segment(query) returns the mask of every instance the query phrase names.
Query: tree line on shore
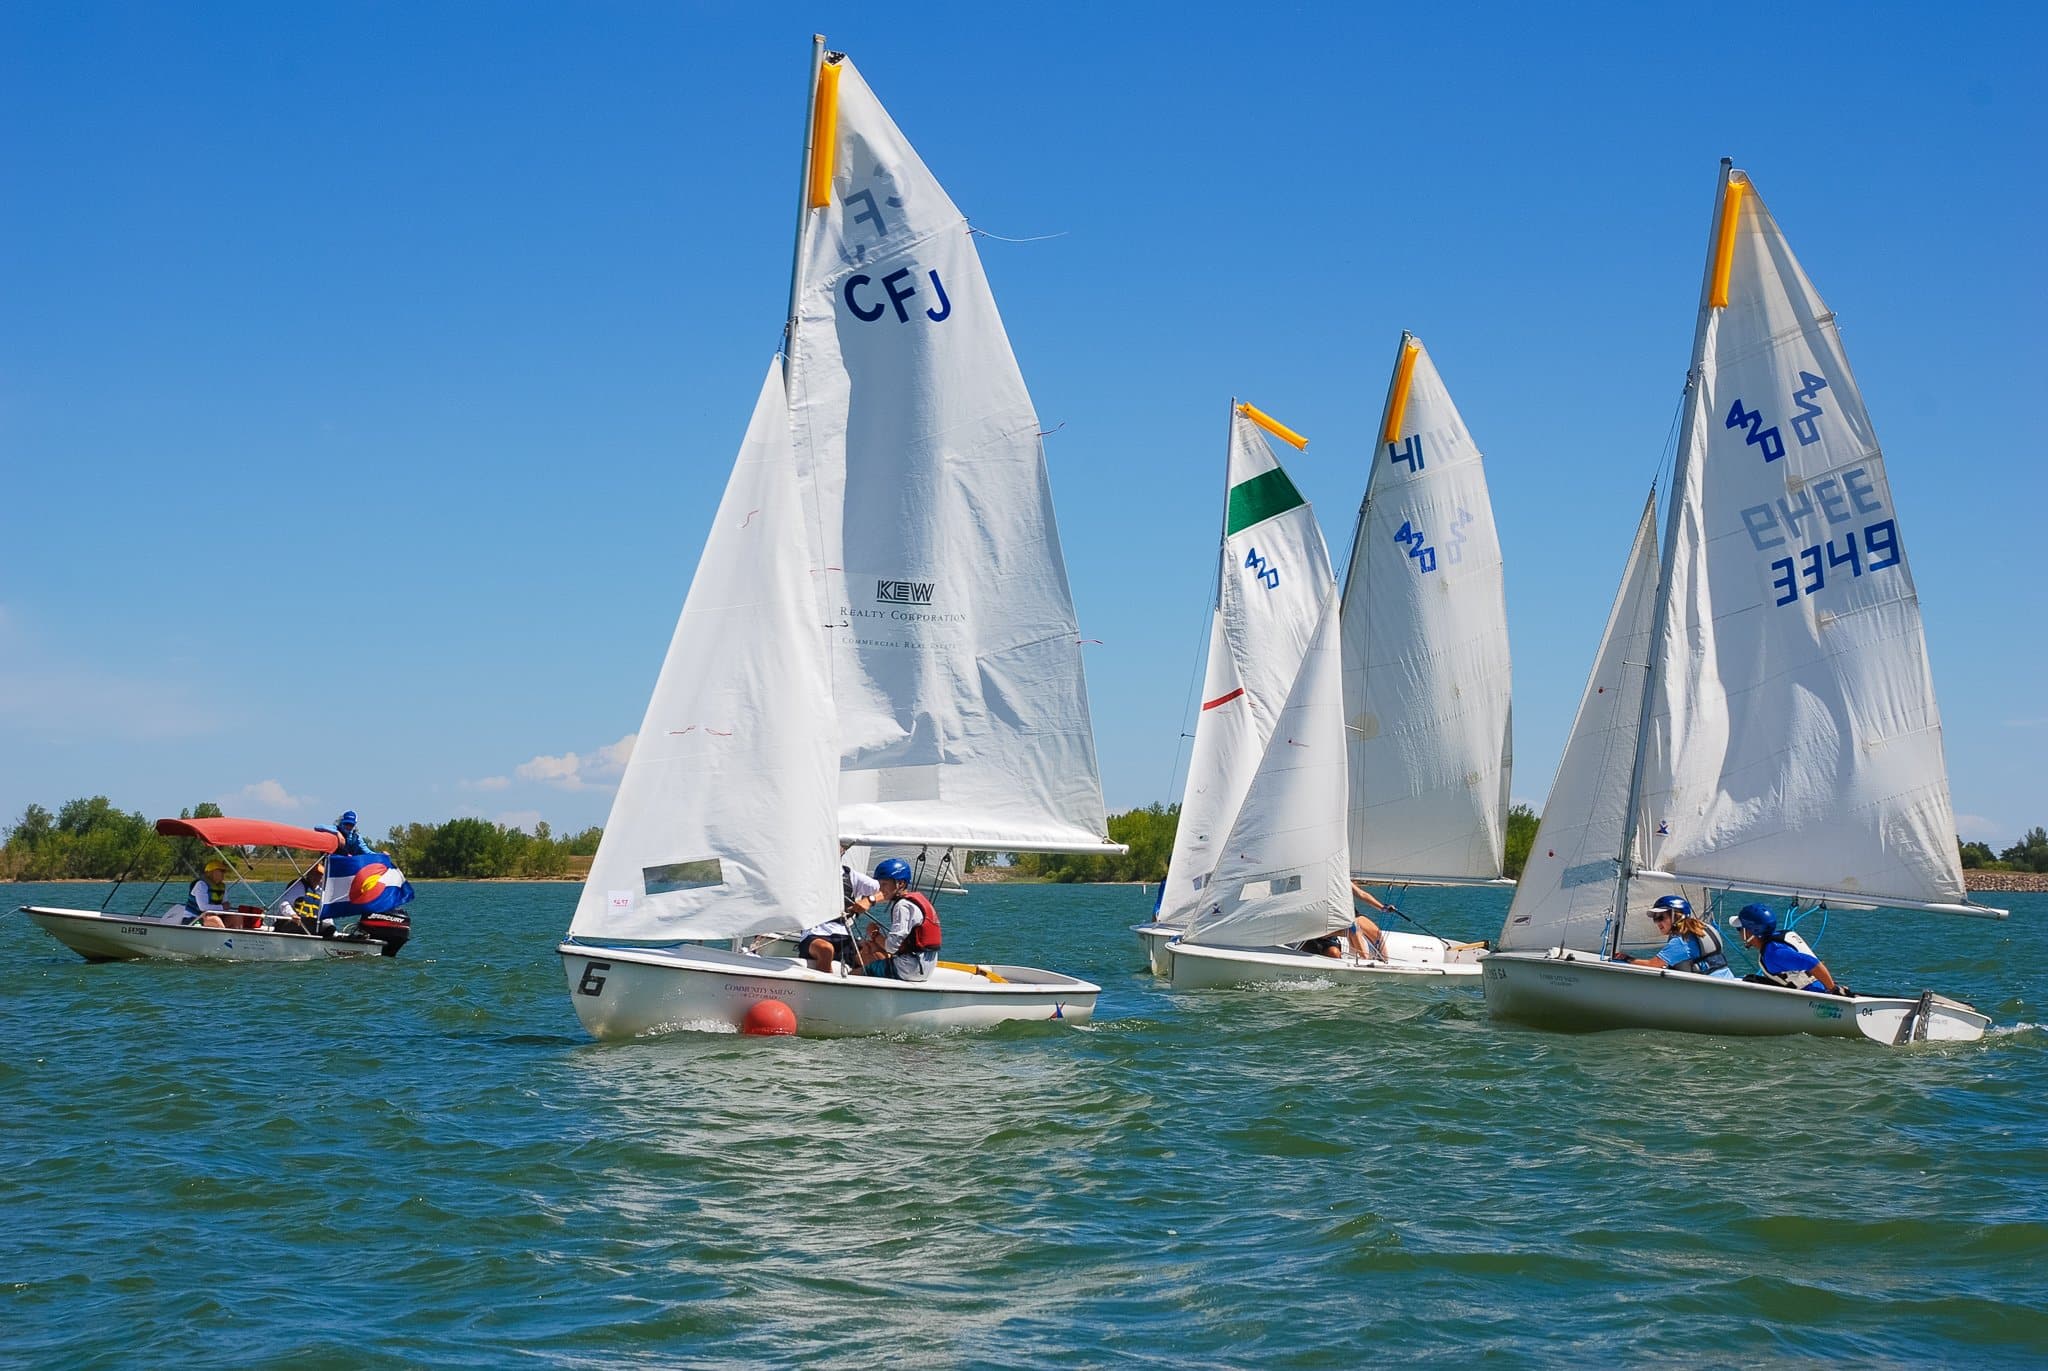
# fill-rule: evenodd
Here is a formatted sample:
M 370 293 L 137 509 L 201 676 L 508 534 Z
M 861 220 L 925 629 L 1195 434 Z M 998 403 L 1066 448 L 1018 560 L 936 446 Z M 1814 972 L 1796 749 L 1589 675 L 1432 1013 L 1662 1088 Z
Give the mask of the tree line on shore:
M 206 852 L 203 842 L 160 836 L 143 813 L 118 811 L 105 795 L 68 801 L 55 812 L 31 803 L 0 843 L 0 880 L 163 878 L 195 870 Z M 373 848 L 387 853 L 409 877 L 470 879 L 561 877 L 579 873 L 596 850 L 603 830 L 595 826 L 558 838 L 544 820 L 531 831 L 467 816 L 442 822 L 397 824 Z M 1130 849 L 1124 854 L 1016 854 L 1007 868 L 1017 877 L 1057 882 L 1157 882 L 1165 878 L 1181 807 L 1157 803 L 1108 817 L 1109 836 Z M 2048 830 L 2036 825 L 2013 845 L 1995 853 L 1987 843 L 1957 841 L 1965 869 L 2048 873 Z M 1505 869 L 1510 879 L 1520 875 L 1537 832 L 1538 814 L 1526 805 L 1515 805 L 1507 816 Z M 179 812 L 182 818 L 220 817 L 220 807 L 208 801 Z M 998 862 L 997 853 L 970 853 L 965 866 L 970 870 Z
M 0 880 L 115 879 L 157 879 L 195 872 L 207 853 L 207 845 L 193 838 L 168 838 L 156 832 L 152 821 L 139 811 L 121 812 L 103 795 L 64 803 L 55 813 L 33 802 L 6 832 L 0 848 Z M 544 820 L 531 832 L 477 818 L 458 818 L 438 824 L 411 823 L 394 826 L 385 838 L 368 845 L 387 854 L 409 878 L 564 877 L 595 853 L 602 830 L 595 826 L 557 838 Z M 181 819 L 222 817 L 220 806 L 207 801 L 180 811 Z

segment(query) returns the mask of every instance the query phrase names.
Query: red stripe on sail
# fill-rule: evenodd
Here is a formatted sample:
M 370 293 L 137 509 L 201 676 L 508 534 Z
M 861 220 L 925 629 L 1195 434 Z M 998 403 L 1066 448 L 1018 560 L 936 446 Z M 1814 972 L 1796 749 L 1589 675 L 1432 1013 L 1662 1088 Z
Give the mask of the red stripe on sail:
M 1201 707 L 1204 712 L 1230 702 L 1246 693 L 1242 687 L 1212 701 L 1205 702 Z

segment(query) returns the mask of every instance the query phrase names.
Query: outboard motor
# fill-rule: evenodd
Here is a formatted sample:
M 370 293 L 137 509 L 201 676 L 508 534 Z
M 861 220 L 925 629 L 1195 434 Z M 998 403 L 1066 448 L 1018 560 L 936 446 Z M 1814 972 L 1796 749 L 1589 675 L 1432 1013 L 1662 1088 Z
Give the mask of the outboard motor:
M 382 956 L 395 956 L 410 938 L 410 919 L 402 910 L 392 910 L 387 912 L 365 916 L 359 921 L 357 933 L 364 938 L 382 944 Z

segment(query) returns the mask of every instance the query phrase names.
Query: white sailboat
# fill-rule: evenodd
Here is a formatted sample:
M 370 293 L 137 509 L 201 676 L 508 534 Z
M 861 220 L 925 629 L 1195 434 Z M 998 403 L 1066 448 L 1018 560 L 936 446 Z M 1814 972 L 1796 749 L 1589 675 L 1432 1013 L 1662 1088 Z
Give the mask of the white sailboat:
M 1168 975 L 1167 947 L 1205 902 L 1207 886 L 1317 627 L 1326 593 L 1333 583 L 1326 546 L 1316 518 L 1275 457 L 1262 431 L 1300 448 L 1308 441 L 1250 405 L 1231 403 L 1217 597 L 1212 613 L 1204 686 L 1170 862 L 1153 920 L 1136 926 L 1154 974 Z
M 805 1034 L 946 1030 L 1018 1019 L 1087 1020 L 1100 987 L 1037 968 L 943 963 L 926 982 L 883 979 L 740 950 L 741 940 L 822 923 L 840 910 L 839 842 L 1005 850 L 1121 851 L 1107 839 L 1073 608 L 1053 517 L 1038 425 L 965 222 L 844 55 L 827 53 L 814 45 L 811 132 L 783 365 L 769 369 L 561 954 L 573 1006 L 595 1037 L 629 1037 L 677 1027 L 733 1028 L 759 1000 L 784 1002 Z
M 1655 946 L 1643 912 L 1656 896 L 1680 890 L 1702 902 L 1730 889 L 1848 905 L 2003 917 L 1969 901 L 1964 887 L 1919 607 L 1879 447 L 1830 315 L 1747 177 L 1724 162 L 1694 344 L 1662 560 L 1651 546 L 1654 508 L 1646 510 L 1544 817 L 1496 951 L 1483 960 L 1488 1007 L 1496 1017 L 1561 1028 L 1655 1027 L 1702 1033 L 1860 1035 L 1888 1043 L 1980 1038 L 1989 1019 L 1970 1007 L 1934 994 L 1845 997 L 1607 961 L 1619 949 Z

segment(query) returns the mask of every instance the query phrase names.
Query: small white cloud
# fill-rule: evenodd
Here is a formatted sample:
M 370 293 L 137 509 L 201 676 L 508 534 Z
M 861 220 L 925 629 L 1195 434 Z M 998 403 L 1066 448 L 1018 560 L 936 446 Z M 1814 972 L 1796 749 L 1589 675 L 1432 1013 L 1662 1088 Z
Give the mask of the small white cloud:
M 503 776 L 488 776 L 479 779 L 458 781 L 458 785 L 461 789 L 478 791 L 493 792 L 505 790 L 511 785 L 510 778 Z
M 522 779 L 539 782 L 570 791 L 580 791 L 613 788 L 622 774 L 638 735 L 629 734 L 614 743 L 602 746 L 588 755 L 570 752 L 557 756 L 539 755 L 518 766 L 514 773 Z
M 2017 729 L 2036 729 L 2048 727 L 2048 717 L 2032 717 L 2026 718 L 2011 719 L 2004 721 L 2005 727 Z
M 532 832 L 543 818 L 538 810 L 516 810 L 495 815 L 494 822 L 507 827 Z
M 1997 820 L 1983 816 L 1957 813 L 1955 817 L 1957 834 L 1964 840 L 1983 842 L 1997 848 L 2011 844 L 2010 826 Z
M 216 801 L 223 809 L 233 813 L 255 810 L 274 812 L 281 811 L 297 811 L 306 807 L 313 797 L 292 795 L 276 779 L 267 779 L 246 786 L 233 794 Z

